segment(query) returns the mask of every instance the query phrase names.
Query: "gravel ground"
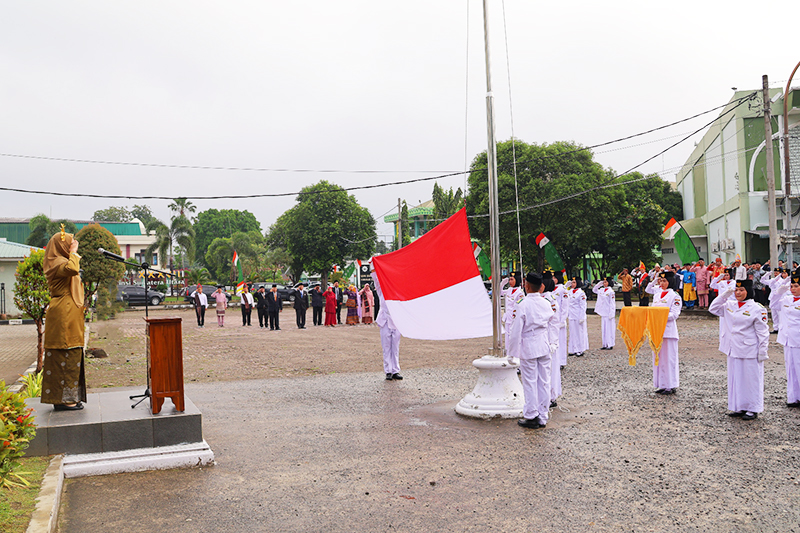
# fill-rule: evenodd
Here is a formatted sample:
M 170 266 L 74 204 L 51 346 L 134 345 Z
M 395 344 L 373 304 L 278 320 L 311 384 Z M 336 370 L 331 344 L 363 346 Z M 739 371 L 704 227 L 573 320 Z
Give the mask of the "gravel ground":
M 251 328 L 185 328 L 185 345 L 187 393 L 203 412 L 205 437 L 217 455 L 218 464 L 210 468 L 117 475 L 68 481 L 61 532 L 330 531 L 751 531 L 800 532 L 800 488 L 798 484 L 800 411 L 786 409 L 782 350 L 772 343 L 765 373 L 766 411 L 752 423 L 726 417 L 726 360 L 717 350 L 717 320 L 680 319 L 681 388 L 674 397 L 653 394 L 649 350 L 641 352 L 638 366 L 630 367 L 619 337 L 614 352 L 599 351 L 599 317 L 590 316 L 590 352 L 583 358 L 571 358 L 563 374 L 564 393 L 545 430 L 523 430 L 512 420 L 478 421 L 457 416 L 452 408 L 474 386 L 477 373 L 468 362 L 484 353 L 489 339 L 431 343 L 402 339 L 401 348 L 402 383 L 382 380 L 377 328 L 363 327 L 266 332 Z M 90 384 L 96 386 L 118 366 L 128 373 L 141 362 L 127 356 L 123 340 L 137 337 L 142 317 L 128 314 L 97 329 L 112 357 L 88 364 Z

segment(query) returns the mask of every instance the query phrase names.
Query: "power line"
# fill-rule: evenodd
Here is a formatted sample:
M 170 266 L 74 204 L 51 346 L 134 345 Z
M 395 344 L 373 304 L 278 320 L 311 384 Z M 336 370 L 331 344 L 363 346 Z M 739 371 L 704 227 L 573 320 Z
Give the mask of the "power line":
M 93 160 L 70 159 L 0 153 L 0 156 L 81 163 L 139 166 L 169 168 L 216 170 L 294 172 L 314 172 L 395 173 L 404 171 L 363 170 L 359 171 L 291 169 L 274 169 L 239 167 L 208 167 L 192 165 L 167 165 L 144 163 L 116 162 Z M 9 187 L 0 187 L 0 191 L 67 197 L 143 200 L 173 200 L 173 196 L 125 195 L 112 195 L 85 193 L 71 193 L 25 189 Z M 604 146 L 641 136 L 685 122 L 729 105 L 730 103 L 725 104 L 672 123 L 618 139 L 549 156 L 543 156 L 517 162 L 523 163 L 554 158 L 558 158 Z M 485 171 L 486 167 L 468 171 L 453 172 L 432 176 L 367 185 L 348 187 L 338 187 L 337 190 L 351 191 L 371 189 L 433 180 L 462 175 L 466 173 Z M 190 200 L 250 199 L 295 196 L 306 194 L 321 194 L 329 191 L 314 191 L 301 192 L 271 193 L 240 195 L 184 196 Z M 689 137 L 686 137 L 661 152 L 637 165 L 626 172 L 610 179 L 615 179 L 630 172 L 681 143 Z M 757 94 L 754 92 L 747 96 L 740 98 L 736 106 L 688 136 L 691 136 L 711 124 Z M 503 165 L 499 168 L 504 168 L 511 165 Z M 411 172 L 428 172 L 426 171 L 407 171 Z

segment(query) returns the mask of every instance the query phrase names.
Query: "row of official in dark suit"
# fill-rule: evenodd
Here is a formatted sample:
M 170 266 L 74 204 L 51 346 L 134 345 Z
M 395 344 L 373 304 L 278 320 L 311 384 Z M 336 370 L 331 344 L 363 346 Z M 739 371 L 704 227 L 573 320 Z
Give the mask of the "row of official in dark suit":
M 283 306 L 283 300 L 278 290 L 266 292 L 262 285 L 253 295 L 256 309 L 258 314 L 259 326 L 264 328 L 268 323 L 270 330 L 280 330 L 279 319 Z M 305 317 L 309 304 L 308 291 L 304 289 L 296 289 L 290 294 L 295 297 L 293 306 L 296 312 L 297 322 L 298 328 L 305 329 Z M 245 309 L 243 305 L 243 325 L 250 325 L 250 311 Z

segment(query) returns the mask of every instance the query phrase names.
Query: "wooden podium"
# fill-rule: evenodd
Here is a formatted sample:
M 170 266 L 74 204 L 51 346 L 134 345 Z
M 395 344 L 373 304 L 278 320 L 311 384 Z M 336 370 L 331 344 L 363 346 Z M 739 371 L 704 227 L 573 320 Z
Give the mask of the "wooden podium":
M 151 400 L 152 414 L 159 414 L 165 398 L 170 398 L 178 412 L 184 412 L 184 385 L 183 374 L 181 317 L 166 317 L 164 318 L 146 318 L 147 358 L 147 382 Z

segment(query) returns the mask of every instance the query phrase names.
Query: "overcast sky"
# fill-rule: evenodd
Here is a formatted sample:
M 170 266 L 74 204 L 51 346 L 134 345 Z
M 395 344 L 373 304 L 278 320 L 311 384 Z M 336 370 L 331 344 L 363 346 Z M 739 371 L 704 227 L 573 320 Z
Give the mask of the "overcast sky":
M 63 192 L 174 197 L 294 192 L 323 178 L 346 187 L 389 182 L 463 170 L 477 153 L 486 149 L 485 74 L 482 2 L 476 0 L 332 1 L 279 2 L 249 1 L 24 2 L 1 0 L 0 5 L 0 154 L 155 164 L 318 170 L 379 170 L 385 173 L 259 172 L 157 168 L 50 161 L 0 156 L 0 186 Z M 762 10 L 750 2 L 632 2 L 489 0 L 492 65 L 498 141 L 511 138 L 511 104 L 515 137 L 527 142 L 548 143 L 565 140 L 592 145 L 666 124 L 727 103 L 733 88 L 760 89 L 762 74 L 769 74 L 773 86 L 783 85 L 800 57 L 795 46 L 780 46 L 782 14 L 793 12 L 794 2 L 772 2 L 772 36 L 763 35 Z M 41 212 L 56 218 L 83 219 L 110 205 L 149 204 L 158 218 L 168 219 L 167 201 L 62 198 L 0 191 L 0 217 L 29 217 Z M 718 112 L 646 137 L 618 144 L 595 155 L 600 164 L 618 171 L 626 171 L 712 119 Z M 353 192 L 379 221 L 378 234 L 392 233 L 382 218 L 402 197 L 412 206 L 431 197 L 433 181 Z M 265 231 L 296 199 L 194 200 L 199 209 L 234 208 L 253 212 Z M 691 139 L 639 169 L 671 179 L 694 147 Z M 439 180 L 441 187 L 464 187 L 463 175 Z

